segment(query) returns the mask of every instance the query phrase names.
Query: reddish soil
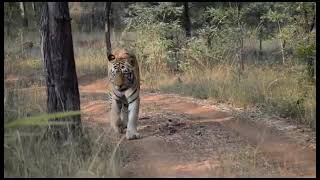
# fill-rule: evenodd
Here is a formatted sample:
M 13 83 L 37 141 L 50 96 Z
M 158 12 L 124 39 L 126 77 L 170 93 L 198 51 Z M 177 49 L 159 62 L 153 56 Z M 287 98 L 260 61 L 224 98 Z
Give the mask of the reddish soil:
M 315 132 L 304 130 L 302 133 L 301 128 L 277 117 L 264 118 L 257 116 L 235 116 L 243 111 L 226 105 L 170 94 L 146 93 L 142 87 L 141 102 L 141 107 L 138 124 L 138 131 L 143 135 L 142 139 L 121 142 L 129 154 L 121 170 L 120 177 L 315 177 L 316 169 Z M 86 123 L 100 123 L 105 126 L 109 126 L 108 112 L 110 108 L 108 100 L 106 101 L 108 86 L 106 79 L 94 80 L 88 79 L 80 80 L 81 109 L 85 114 L 84 119 Z

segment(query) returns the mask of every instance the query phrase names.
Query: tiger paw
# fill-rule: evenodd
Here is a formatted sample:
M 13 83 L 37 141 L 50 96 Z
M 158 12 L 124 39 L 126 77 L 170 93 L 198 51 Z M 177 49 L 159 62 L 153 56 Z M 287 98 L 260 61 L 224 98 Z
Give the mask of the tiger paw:
M 120 125 L 121 126 L 113 126 L 114 131 L 118 134 L 124 134 L 125 132 L 125 128 L 124 127 Z
M 125 128 L 124 127 L 120 127 L 119 129 L 119 133 L 122 134 L 126 133 L 125 132 Z
M 127 129 L 127 122 L 122 122 L 121 125 L 123 129 Z
M 133 133 L 129 131 L 127 131 L 126 133 L 126 137 L 128 140 L 139 139 L 143 137 L 137 132 Z

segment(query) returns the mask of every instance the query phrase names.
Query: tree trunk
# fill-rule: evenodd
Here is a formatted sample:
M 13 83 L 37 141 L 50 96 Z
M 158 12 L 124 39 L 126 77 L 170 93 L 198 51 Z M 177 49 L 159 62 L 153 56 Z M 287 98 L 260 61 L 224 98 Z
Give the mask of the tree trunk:
M 110 16 L 109 14 L 110 20 L 110 26 L 112 27 L 112 31 L 111 36 L 113 40 L 114 38 L 114 44 L 113 46 L 117 47 L 119 45 L 120 35 L 120 29 L 121 27 L 119 23 L 115 23 L 118 22 L 122 21 L 121 20 L 120 16 L 123 8 L 125 8 L 124 5 L 124 3 L 114 3 L 113 5 L 112 3 L 112 8 L 110 10 Z
M 240 3 L 236 2 L 237 8 L 238 24 L 238 26 L 240 30 L 240 35 L 239 39 L 240 43 L 240 53 L 239 51 L 240 57 L 239 55 L 240 59 L 240 67 L 242 73 L 244 70 L 244 61 L 243 54 L 244 56 L 243 52 L 244 42 L 243 33 L 243 29 L 242 25 L 240 21 L 240 12 L 242 8 L 242 5 L 240 1 Z
M 314 14 L 311 26 L 310 27 L 310 32 L 315 32 L 316 28 L 315 24 L 316 26 L 316 4 L 313 5 L 314 9 Z
M 262 52 L 262 38 L 260 38 L 259 41 L 259 51 Z
M 285 64 L 285 60 L 284 49 L 284 44 L 285 42 L 281 39 L 279 39 L 280 43 L 282 56 L 283 64 Z M 279 21 L 278 22 L 277 21 L 278 25 L 279 34 L 281 34 L 281 29 Z
M 191 24 L 189 16 L 189 11 L 188 13 L 189 9 L 188 2 L 184 2 L 184 16 L 185 26 L 186 36 L 189 37 L 191 36 Z
M 32 7 L 32 8 L 35 14 L 35 6 L 34 2 L 31 3 Z
M 107 51 L 107 56 L 109 56 L 110 55 L 112 51 L 111 47 L 110 34 L 110 16 L 111 6 L 111 2 L 106 2 L 105 7 L 105 39 Z
M 71 111 L 80 111 L 80 102 L 77 77 L 74 57 L 70 18 L 68 4 L 67 2 L 49 2 L 43 6 L 43 12 L 41 20 L 41 40 L 42 51 L 46 72 L 47 98 L 47 105 L 48 113 Z M 57 139 L 61 138 L 66 139 L 70 137 L 69 135 L 73 135 L 73 137 L 80 135 L 81 131 L 81 119 L 80 115 L 70 117 L 55 119 L 57 121 L 62 121 L 70 123 L 67 127 L 63 126 L 55 127 L 53 129 Z
M 112 5 L 113 5 L 111 9 L 111 5 L 110 5 L 109 16 L 109 22 L 110 40 L 111 42 L 113 37 L 114 41 L 116 39 L 116 35 L 115 28 L 116 30 L 115 24 L 117 24 L 113 22 L 115 22 L 115 9 L 114 11 L 115 7 L 115 3 L 113 4 Z M 116 41 L 114 45 L 117 43 Z
M 212 41 L 211 37 L 212 39 L 211 34 L 210 34 L 206 37 L 208 37 L 207 40 L 207 45 L 210 50 L 212 47 Z
M 19 4 L 20 4 L 21 15 L 22 19 L 23 23 L 22 21 L 23 27 L 28 27 L 28 19 L 26 17 L 25 5 L 24 2 L 20 2 Z
M 260 37 L 259 40 L 259 59 L 262 60 L 262 37 Z
M 241 42 L 240 55 L 241 69 L 242 73 L 244 70 L 244 57 L 243 46 L 244 44 L 243 39 L 242 37 Z
M 36 24 L 36 26 L 40 27 L 41 25 L 40 26 L 41 16 L 42 14 L 41 13 L 45 5 L 46 6 L 47 6 L 46 2 L 33 2 L 32 5 L 33 3 L 34 11 L 34 17 Z
M 311 32 L 315 32 L 316 30 L 316 25 L 315 27 L 316 23 L 316 4 L 314 4 L 314 13 L 313 24 L 311 30 Z M 315 81 L 316 79 L 316 58 L 314 58 L 313 62 L 314 61 L 313 75 Z
M 303 7 L 304 21 L 304 25 L 305 33 L 309 33 L 310 32 L 309 30 L 310 28 L 308 16 L 309 18 L 309 16 L 308 12 L 305 7 L 303 3 Z

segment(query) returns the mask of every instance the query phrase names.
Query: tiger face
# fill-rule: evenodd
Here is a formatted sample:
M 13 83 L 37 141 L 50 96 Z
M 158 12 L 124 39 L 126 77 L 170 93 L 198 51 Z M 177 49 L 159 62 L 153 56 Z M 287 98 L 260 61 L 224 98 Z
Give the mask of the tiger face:
M 134 62 L 129 58 L 131 57 L 120 57 L 116 58 L 113 54 L 108 55 L 108 59 L 110 62 L 112 66 L 111 65 L 110 76 L 110 81 L 118 91 L 123 91 L 127 89 L 133 85 L 135 80 L 134 71 Z

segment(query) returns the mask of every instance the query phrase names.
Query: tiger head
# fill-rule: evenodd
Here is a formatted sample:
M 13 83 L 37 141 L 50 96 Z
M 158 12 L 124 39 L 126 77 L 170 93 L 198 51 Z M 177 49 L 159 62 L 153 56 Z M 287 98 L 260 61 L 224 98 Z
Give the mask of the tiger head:
M 109 69 L 110 74 L 109 77 L 111 82 L 117 90 L 123 91 L 129 88 L 133 85 L 134 85 L 135 79 L 136 81 L 135 72 L 136 60 L 134 56 L 129 54 L 126 50 L 119 50 L 121 51 L 117 51 L 113 54 L 108 55 L 108 59 L 111 64 L 110 71 Z

